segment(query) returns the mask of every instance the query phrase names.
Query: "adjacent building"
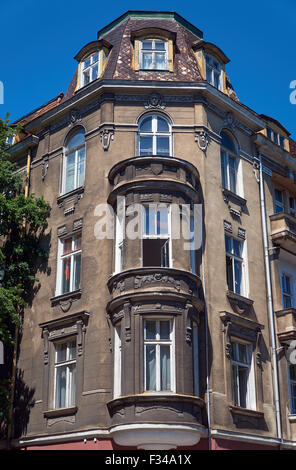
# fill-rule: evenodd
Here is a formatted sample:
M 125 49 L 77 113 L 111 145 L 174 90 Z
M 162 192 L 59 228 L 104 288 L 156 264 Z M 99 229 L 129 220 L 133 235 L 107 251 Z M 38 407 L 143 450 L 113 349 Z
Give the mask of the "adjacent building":
M 286 129 L 275 119 L 256 112 L 239 101 L 227 73 L 228 58 L 218 46 L 206 41 L 198 28 L 174 12 L 128 11 L 99 31 L 96 38 L 76 53 L 77 69 L 67 91 L 21 119 L 24 131 L 10 149 L 22 172 L 30 156 L 30 191 L 50 202 L 51 212 L 43 246 L 48 253 L 48 263 L 38 272 L 39 285 L 30 308 L 25 311 L 17 375 L 23 386 L 15 404 L 18 418 L 14 425 L 13 446 L 22 449 L 275 449 L 296 447 L 296 367 L 293 363 L 293 341 L 295 337 L 296 279 L 296 146 Z

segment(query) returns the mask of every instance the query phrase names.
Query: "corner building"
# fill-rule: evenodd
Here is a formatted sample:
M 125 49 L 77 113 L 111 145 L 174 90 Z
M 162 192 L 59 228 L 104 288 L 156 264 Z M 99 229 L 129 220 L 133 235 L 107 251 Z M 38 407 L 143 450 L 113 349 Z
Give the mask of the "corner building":
M 97 39 L 84 46 L 76 55 L 77 70 L 66 92 L 20 119 L 24 130 L 14 141 L 10 153 L 24 172 L 29 158 L 30 191 L 50 202 L 51 212 L 43 244 L 48 253 L 48 262 L 38 273 L 40 284 L 30 308 L 26 310 L 18 360 L 17 379 L 21 384 L 15 415 L 13 446 L 24 449 L 267 449 L 292 448 L 295 444 L 296 374 L 283 353 L 295 335 L 292 287 L 286 277 L 281 283 L 281 259 L 295 271 L 295 227 L 292 197 L 296 197 L 294 144 L 285 128 L 272 118 L 258 114 L 239 101 L 226 72 L 229 60 L 219 47 L 204 40 L 201 31 L 176 13 L 129 11 L 98 32 Z M 184 228 L 196 230 L 195 246 Z M 281 194 L 287 202 L 275 211 Z M 266 240 L 270 249 L 266 258 Z

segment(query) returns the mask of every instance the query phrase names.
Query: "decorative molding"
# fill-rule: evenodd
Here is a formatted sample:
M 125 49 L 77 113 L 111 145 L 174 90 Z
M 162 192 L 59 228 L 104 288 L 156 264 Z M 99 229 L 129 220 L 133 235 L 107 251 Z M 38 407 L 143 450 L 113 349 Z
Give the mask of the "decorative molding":
M 234 232 L 233 231 L 232 228 L 232 224 L 229 222 L 225 220 L 224 221 L 224 231 L 230 233 Z
M 199 148 L 204 152 L 206 152 L 208 146 L 210 141 L 209 138 L 209 133 L 204 130 L 200 130 L 195 132 L 195 142 L 197 142 Z
M 58 237 L 61 237 L 67 234 L 67 226 L 65 225 L 61 226 L 63 227 L 58 227 L 57 232 Z
M 149 95 L 146 102 L 145 101 L 144 107 L 147 109 L 161 109 L 161 110 L 165 109 L 166 106 L 164 101 L 162 97 L 159 93 L 154 92 Z
M 230 111 L 230 112 L 225 113 L 224 118 L 224 122 L 223 124 L 224 128 L 228 128 L 229 129 L 233 132 L 238 124 L 238 123 L 234 118 L 233 112 Z
M 58 305 L 64 313 L 69 311 L 69 310 L 74 302 L 80 299 L 82 294 L 82 290 L 78 288 L 78 290 L 57 296 L 51 298 L 51 306 L 54 307 Z
M 262 366 L 262 354 L 260 349 L 260 345 L 262 334 L 261 330 L 258 327 L 257 331 L 256 342 L 256 363 L 257 365 L 261 370 Z
M 71 109 L 69 115 L 68 122 L 69 122 L 68 126 L 71 127 L 75 125 L 77 125 L 77 123 L 81 122 L 82 118 L 81 116 L 81 112 L 79 110 L 75 109 Z
M 57 203 L 59 208 L 63 208 L 64 210 L 64 214 L 65 216 L 75 212 L 76 205 L 78 205 L 79 201 L 79 200 L 83 198 L 84 191 L 84 187 L 83 186 L 81 187 L 76 189 L 68 193 L 62 195 L 57 198 Z
M 238 237 L 242 238 L 244 241 L 246 238 L 246 230 L 242 228 L 238 228 Z
M 126 302 L 123 306 L 124 312 L 125 331 L 125 336 L 126 342 L 130 342 L 131 340 L 131 304 L 130 302 Z
M 83 219 L 81 218 L 82 219 L 75 220 L 73 223 L 73 231 L 79 230 L 82 229 L 83 225 Z
M 222 329 L 222 330 L 225 334 L 225 354 L 228 359 L 231 359 L 232 355 L 232 349 L 230 335 L 231 320 L 228 316 L 228 318 L 226 318 L 224 322 L 224 326 Z
M 231 305 L 234 311 L 240 315 L 247 314 L 249 314 L 254 302 L 253 300 L 247 298 L 228 290 L 226 294 Z
M 231 214 L 232 215 L 236 217 L 240 217 L 242 213 L 247 201 L 243 198 L 235 193 L 234 193 L 226 188 L 222 188 L 222 192 L 225 203 L 227 203 L 229 210 Z M 234 208 L 232 204 L 239 206 L 239 209 Z
M 42 179 L 43 183 L 45 179 L 46 178 L 49 166 L 49 156 L 48 154 L 44 156 L 42 160 L 42 166 L 41 171 Z
M 114 138 L 114 129 L 108 128 L 104 128 L 100 133 L 100 140 L 104 151 L 108 151 L 110 145 L 111 139 L 113 142 Z
M 46 328 L 44 328 L 43 333 L 44 347 L 43 352 L 44 350 L 44 365 L 47 365 L 49 361 L 49 330 Z

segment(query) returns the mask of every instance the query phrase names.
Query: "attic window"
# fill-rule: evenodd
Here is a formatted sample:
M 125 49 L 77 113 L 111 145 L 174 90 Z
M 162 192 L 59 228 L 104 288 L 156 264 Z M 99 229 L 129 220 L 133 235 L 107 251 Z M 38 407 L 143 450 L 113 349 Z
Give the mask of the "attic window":
M 167 41 L 162 40 L 158 39 L 146 39 L 140 41 L 140 68 L 144 70 L 168 70 L 168 45 Z
M 97 78 L 99 74 L 99 52 L 97 51 L 90 55 L 82 62 L 81 73 L 81 86 L 85 86 L 89 83 L 97 79 Z
M 285 141 L 284 137 L 279 134 L 271 129 L 272 128 L 267 127 L 267 137 L 275 143 L 283 148 L 285 148 Z
M 220 63 L 215 59 L 213 57 L 206 54 L 205 56 L 206 66 L 206 80 L 217 89 L 221 90 L 222 86 L 221 81 L 221 76 L 222 68 Z

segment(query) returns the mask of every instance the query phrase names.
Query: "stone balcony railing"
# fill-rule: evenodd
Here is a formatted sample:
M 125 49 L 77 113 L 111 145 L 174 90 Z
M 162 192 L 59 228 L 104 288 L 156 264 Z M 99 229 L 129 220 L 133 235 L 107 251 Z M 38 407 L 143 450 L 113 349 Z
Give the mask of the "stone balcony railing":
M 184 160 L 178 158 L 161 156 L 153 156 L 139 156 L 127 159 L 118 163 L 112 167 L 109 173 L 109 180 L 112 187 L 112 191 L 109 197 L 109 202 L 113 202 L 118 194 L 123 194 L 128 192 L 129 188 L 136 189 L 152 189 L 156 187 L 162 191 L 171 192 L 176 190 L 176 188 L 196 199 L 196 194 L 199 187 L 199 174 L 196 168 L 190 163 Z M 159 185 L 161 181 L 161 188 Z
M 283 248 L 289 251 L 294 254 L 296 254 L 296 218 L 293 216 L 283 212 L 271 215 L 270 217 L 271 229 L 271 238 L 274 244 Z

